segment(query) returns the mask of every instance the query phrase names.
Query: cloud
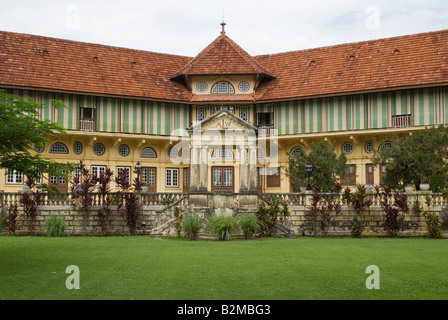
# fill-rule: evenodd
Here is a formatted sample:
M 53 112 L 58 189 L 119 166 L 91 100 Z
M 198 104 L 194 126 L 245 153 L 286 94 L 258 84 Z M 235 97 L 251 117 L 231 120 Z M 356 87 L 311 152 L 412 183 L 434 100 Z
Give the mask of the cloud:
M 224 2 L 215 0 L 171 0 L 167 1 L 69 0 L 52 1 L 48 0 L 0 0 L 0 30 L 28 33 L 130 48 L 192 56 L 197 54 L 219 35 L 221 28 L 220 23 L 224 15 L 228 35 L 252 55 L 289 51 L 414 33 L 445 29 L 448 16 L 448 3 L 444 0 L 430 0 L 426 1 L 408 0 L 387 1 L 383 0 L 369 1 L 348 0 L 344 1 L 316 0 L 311 1 L 283 0 L 272 1 L 262 0 L 228 0 Z M 368 27 L 368 23 L 372 23 L 372 11 L 366 11 L 370 7 L 379 8 L 379 28 Z M 78 28 L 72 17 L 77 11 L 68 11 L 67 8 L 78 9 Z

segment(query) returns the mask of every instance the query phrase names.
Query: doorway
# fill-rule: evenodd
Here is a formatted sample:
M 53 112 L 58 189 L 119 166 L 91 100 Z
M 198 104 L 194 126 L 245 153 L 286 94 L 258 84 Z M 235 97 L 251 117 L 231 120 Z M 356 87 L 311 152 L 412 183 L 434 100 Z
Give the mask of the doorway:
M 212 191 L 233 191 L 234 189 L 234 172 L 233 167 L 212 167 Z

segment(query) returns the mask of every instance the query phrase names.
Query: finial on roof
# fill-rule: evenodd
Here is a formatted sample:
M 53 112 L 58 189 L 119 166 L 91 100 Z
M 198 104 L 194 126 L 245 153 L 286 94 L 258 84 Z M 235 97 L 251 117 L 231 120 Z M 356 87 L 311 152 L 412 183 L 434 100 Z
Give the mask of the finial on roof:
M 225 35 L 226 31 L 225 33 L 225 27 L 226 23 L 223 21 L 221 24 L 222 28 L 221 35 Z

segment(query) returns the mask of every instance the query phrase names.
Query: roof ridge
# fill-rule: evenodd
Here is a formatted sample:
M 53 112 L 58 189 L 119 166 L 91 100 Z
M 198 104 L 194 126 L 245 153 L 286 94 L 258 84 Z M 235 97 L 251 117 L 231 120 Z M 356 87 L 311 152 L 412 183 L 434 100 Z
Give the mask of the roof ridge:
M 312 48 L 301 49 L 281 52 L 275 53 L 259 54 L 261 55 L 252 56 L 256 59 L 260 57 L 276 56 L 280 55 L 289 54 L 300 52 L 314 51 L 317 50 L 334 48 L 343 47 L 347 47 L 355 45 L 371 43 L 382 41 L 397 40 L 401 38 L 407 38 L 417 36 L 423 36 L 433 34 L 439 34 L 448 32 L 448 28 L 443 30 L 440 30 L 424 32 L 397 36 L 391 37 L 385 37 L 376 39 L 368 40 L 363 40 L 354 42 L 342 43 L 331 45 Z

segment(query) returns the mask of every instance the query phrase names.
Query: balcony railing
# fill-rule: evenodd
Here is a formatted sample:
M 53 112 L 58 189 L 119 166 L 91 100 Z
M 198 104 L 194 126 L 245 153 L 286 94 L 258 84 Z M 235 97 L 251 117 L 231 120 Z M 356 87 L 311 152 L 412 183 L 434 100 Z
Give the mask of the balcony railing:
M 258 135 L 261 136 L 274 136 L 278 135 L 278 130 L 273 128 L 275 127 L 271 125 L 272 126 L 258 126 Z
M 410 127 L 411 125 L 411 115 L 394 115 L 396 116 L 392 116 L 392 127 L 395 128 L 403 128 Z
M 80 119 L 80 129 L 81 131 L 90 132 L 96 131 L 96 127 L 95 120 L 91 119 Z

